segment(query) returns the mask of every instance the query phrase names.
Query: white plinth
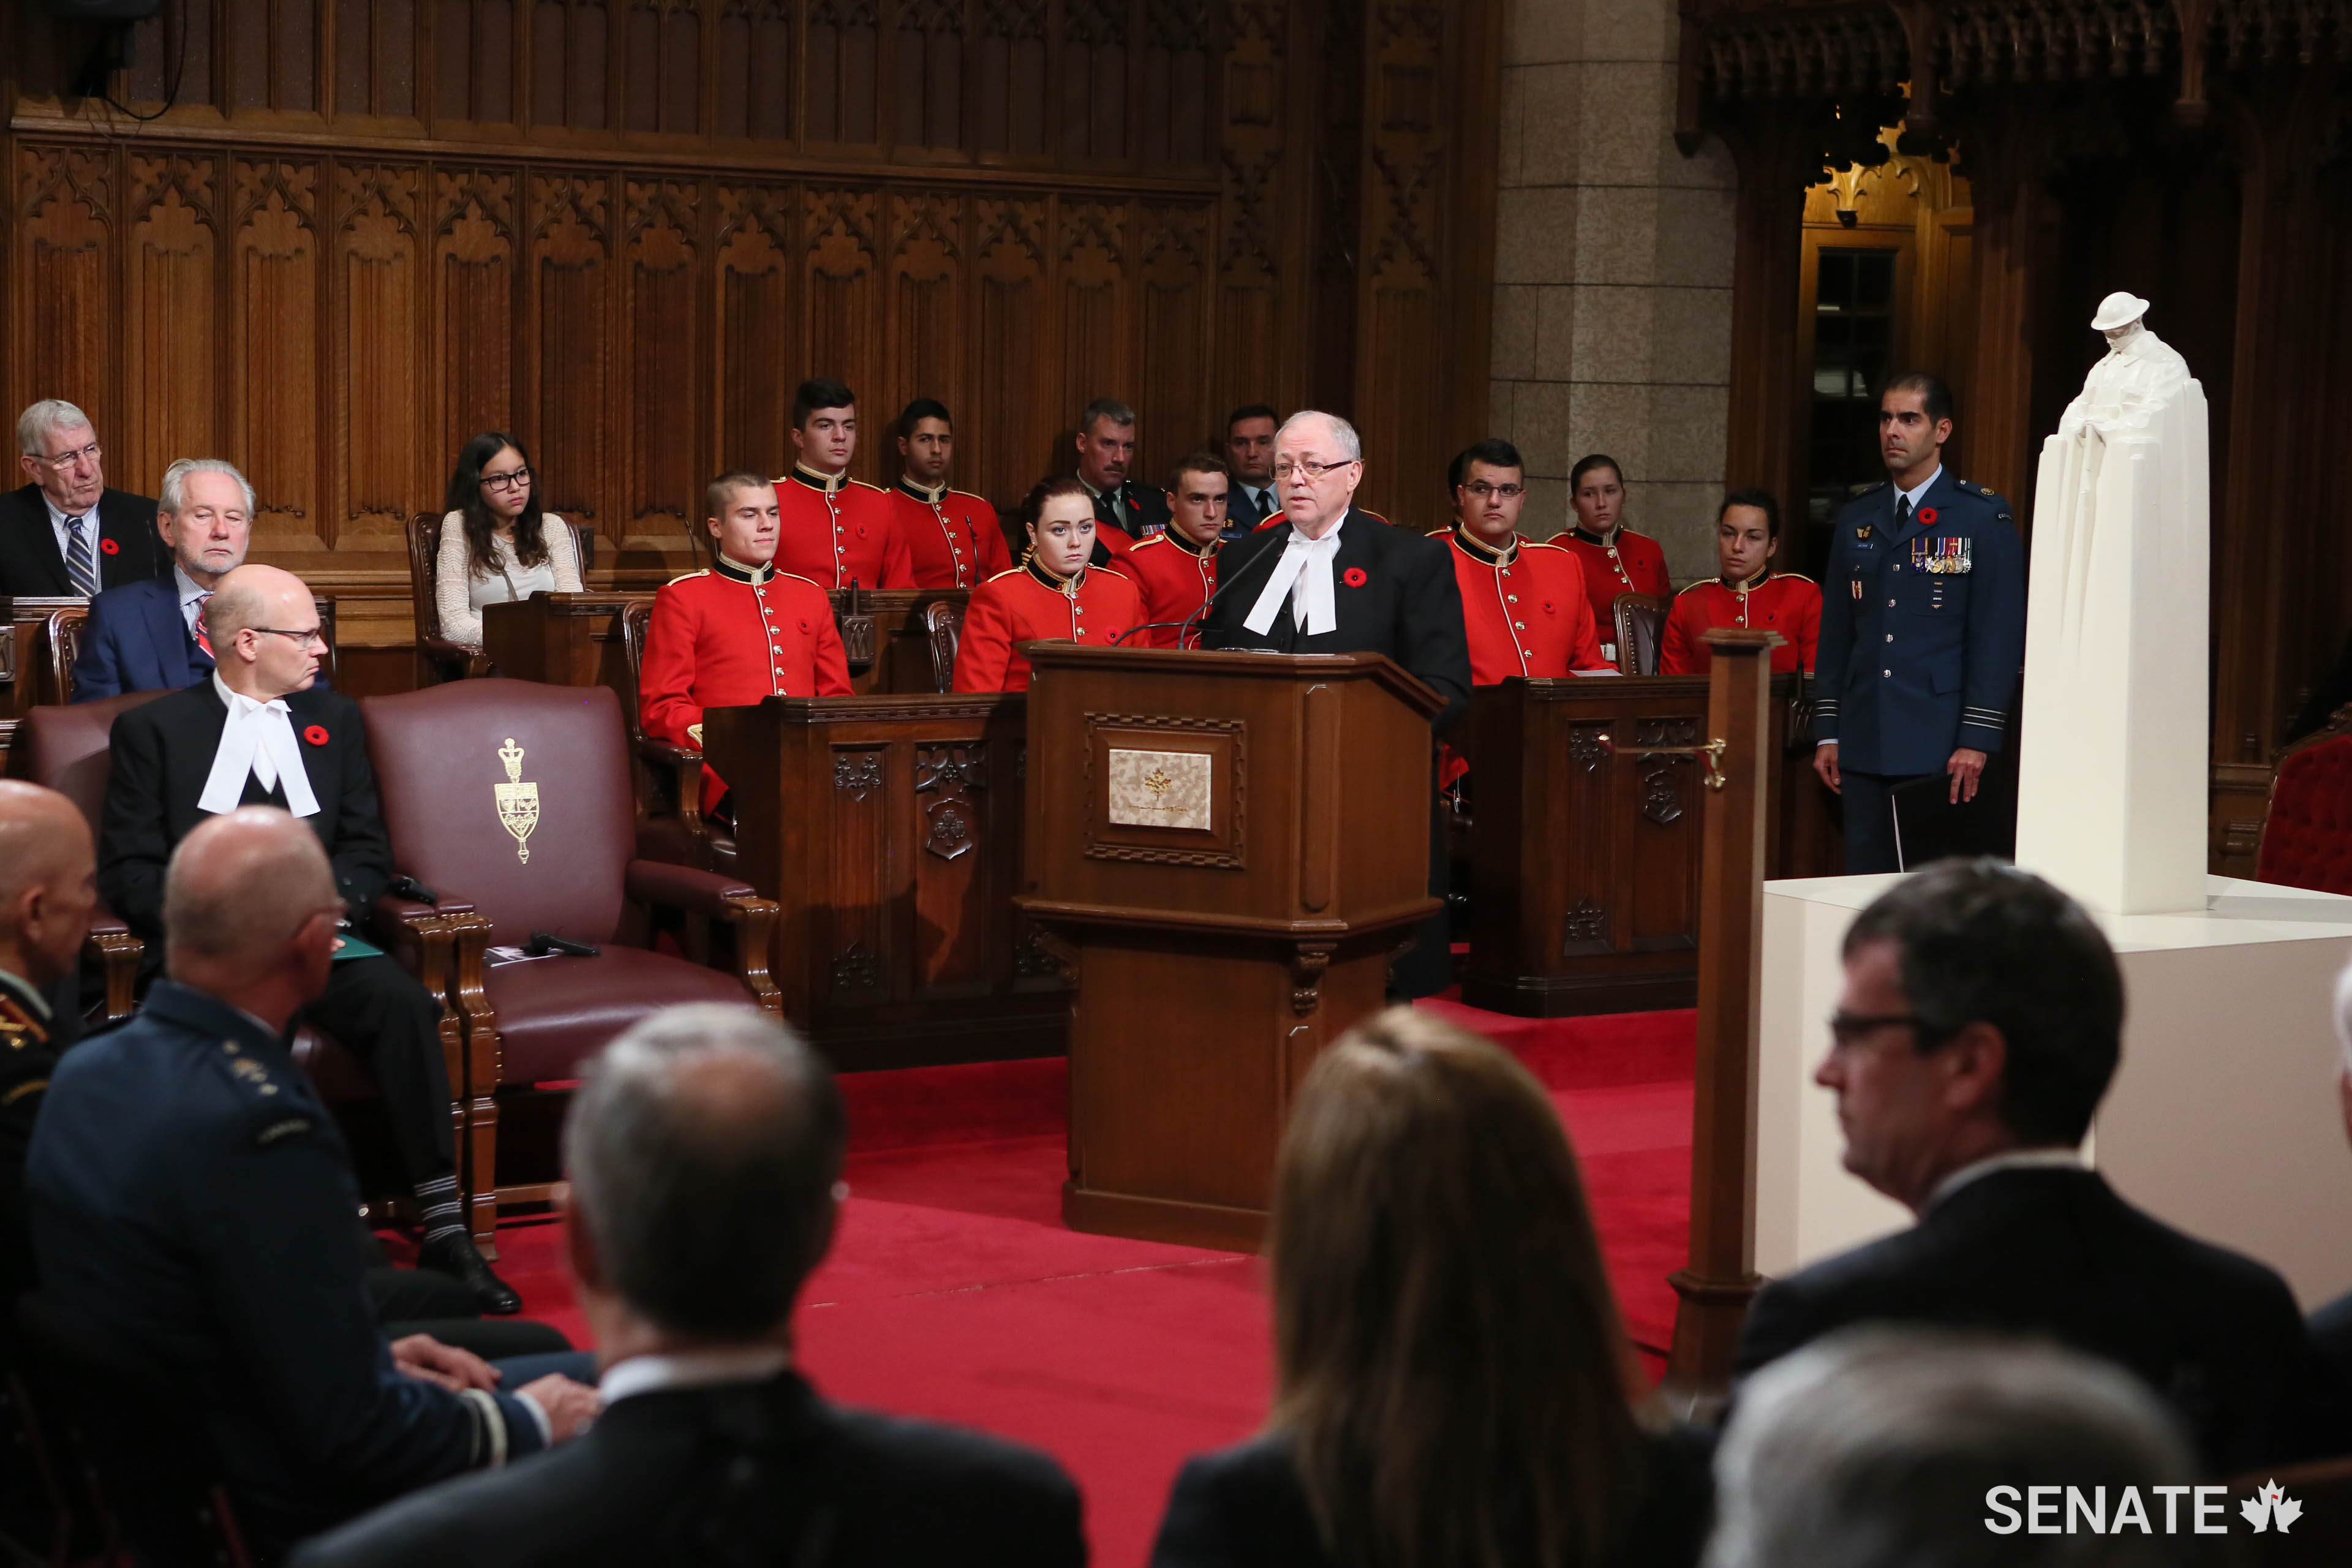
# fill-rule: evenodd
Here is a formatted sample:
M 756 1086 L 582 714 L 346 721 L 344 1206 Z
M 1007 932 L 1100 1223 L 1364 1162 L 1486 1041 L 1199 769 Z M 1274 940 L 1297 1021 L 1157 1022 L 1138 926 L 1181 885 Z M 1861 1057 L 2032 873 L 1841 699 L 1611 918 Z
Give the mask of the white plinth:
M 2123 1196 L 2179 1229 L 2252 1256 L 2281 1272 L 2307 1309 L 2352 1288 L 2352 1168 L 2336 1089 L 2338 1054 L 2330 1024 L 2334 979 L 2352 952 L 2352 898 L 2209 877 L 2205 910 L 2170 915 L 2095 915 L 2117 952 L 2127 991 L 2123 1061 L 2094 1128 L 2090 1156 Z M 1912 1223 L 1909 1214 L 1845 1173 L 1832 1094 L 1811 1084 L 1843 980 L 1839 948 L 1851 919 L 1896 879 L 1894 875 L 1766 882 L 1758 1135 L 1758 1269 L 1773 1277 Z

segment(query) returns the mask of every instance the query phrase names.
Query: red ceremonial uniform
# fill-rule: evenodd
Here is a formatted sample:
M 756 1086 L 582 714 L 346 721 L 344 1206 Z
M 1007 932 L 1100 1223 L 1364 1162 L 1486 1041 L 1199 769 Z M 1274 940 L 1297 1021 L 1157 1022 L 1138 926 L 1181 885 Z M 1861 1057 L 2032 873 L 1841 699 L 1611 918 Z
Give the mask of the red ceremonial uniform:
M 918 584 L 888 493 L 842 475 L 824 476 L 796 463 L 791 473 L 774 482 L 780 504 L 781 537 L 774 565 L 779 572 L 802 576 L 827 589 L 847 588 L 853 582 L 868 590 L 913 588 Z
M 1605 669 L 1614 668 L 1602 654 L 1580 561 L 1568 550 L 1517 537 L 1500 551 L 1459 527 L 1450 531 L 1451 553 L 1463 603 L 1474 685 L 1492 685 L 1512 677 L 1560 678 L 1576 669 Z
M 1053 639 L 1103 647 L 1144 618 L 1136 585 L 1122 574 L 1106 567 L 1087 567 L 1070 579 L 1058 578 L 1032 557 L 1020 567 L 997 574 L 974 591 L 964 616 L 952 685 L 957 692 L 1026 691 L 1030 686 L 1031 666 L 1013 645 L 1030 640 Z
M 851 692 L 845 653 L 826 592 L 803 577 L 779 573 L 772 566 L 749 569 L 720 555 L 715 567 L 679 577 L 657 591 L 648 627 L 640 676 L 641 727 L 652 738 L 699 749 L 688 727 L 701 723 L 706 708 L 751 705 L 769 696 L 842 696 Z M 705 805 L 715 805 L 726 788 L 707 765 L 704 771 Z
M 1120 568 L 1136 582 L 1141 602 L 1140 624 L 1184 621 L 1199 613 L 1215 589 L 1217 564 L 1215 541 L 1207 545 L 1198 544 L 1175 527 L 1136 544 Z M 1145 646 L 1166 647 L 1176 646 L 1179 626 L 1160 626 L 1135 640 Z M 1198 625 L 1185 637 L 1185 647 L 1199 647 Z
M 971 588 L 1012 566 L 1010 554 L 994 507 L 981 497 L 946 488 L 925 489 L 903 476 L 887 494 L 898 534 L 907 549 L 915 585 L 921 588 Z
M 1714 626 L 1759 627 L 1776 631 L 1786 640 L 1771 651 L 1770 667 L 1775 674 L 1814 668 L 1822 597 L 1817 584 L 1799 574 L 1773 574 L 1768 567 L 1744 584 L 1728 584 L 1718 579 L 1695 584 L 1676 595 L 1662 631 L 1659 674 L 1706 674 L 1711 669 L 1711 651 L 1699 634 Z
M 1578 527 L 1557 535 L 1549 542 L 1572 551 L 1584 569 L 1589 600 L 1601 639 L 1614 653 L 1615 632 L 1612 604 L 1620 594 L 1635 593 L 1667 601 L 1675 595 L 1662 548 L 1654 540 L 1621 527 L 1608 539 Z

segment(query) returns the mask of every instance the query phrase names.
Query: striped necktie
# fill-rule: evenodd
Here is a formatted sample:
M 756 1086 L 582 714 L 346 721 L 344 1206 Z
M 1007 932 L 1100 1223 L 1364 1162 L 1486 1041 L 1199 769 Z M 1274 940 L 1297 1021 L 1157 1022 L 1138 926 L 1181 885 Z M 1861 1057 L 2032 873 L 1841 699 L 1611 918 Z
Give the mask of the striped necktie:
M 213 594 L 207 591 L 195 600 L 196 610 L 192 627 L 194 641 L 207 659 L 217 659 L 209 639 L 205 619 L 205 608 Z
M 83 525 L 88 516 L 84 515 L 67 519 L 68 546 L 67 563 L 74 592 L 84 598 L 95 597 L 100 589 L 100 581 L 93 552 Z

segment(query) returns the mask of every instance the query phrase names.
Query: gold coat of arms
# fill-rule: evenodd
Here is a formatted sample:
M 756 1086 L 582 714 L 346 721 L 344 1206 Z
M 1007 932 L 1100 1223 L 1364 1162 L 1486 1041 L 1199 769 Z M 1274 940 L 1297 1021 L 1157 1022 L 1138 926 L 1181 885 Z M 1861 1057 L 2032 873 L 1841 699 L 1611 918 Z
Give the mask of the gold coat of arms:
M 519 860 L 527 865 L 530 858 L 527 842 L 540 818 L 540 801 L 536 784 L 520 780 L 524 750 L 517 745 L 510 736 L 497 753 L 504 766 L 508 782 L 494 784 L 497 810 L 502 825 L 517 841 Z

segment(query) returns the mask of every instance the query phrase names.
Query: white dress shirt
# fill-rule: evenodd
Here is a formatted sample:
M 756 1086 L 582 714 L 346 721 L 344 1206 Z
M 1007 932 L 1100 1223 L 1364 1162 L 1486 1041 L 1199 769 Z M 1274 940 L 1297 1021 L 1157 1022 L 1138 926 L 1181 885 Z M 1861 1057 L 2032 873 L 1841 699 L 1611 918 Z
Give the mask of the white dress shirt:
M 220 815 L 236 809 L 241 804 L 247 777 L 257 779 L 265 791 L 282 786 L 293 816 L 307 818 L 320 811 L 292 727 L 289 704 L 281 698 L 263 703 L 228 689 L 215 670 L 211 682 L 228 710 L 222 737 L 198 805 L 207 814 Z
M 95 503 L 77 520 L 61 510 L 44 490 L 43 498 L 56 538 L 61 558 L 69 560 L 72 533 L 78 529 L 86 539 L 93 563 L 99 563 L 100 541 L 99 509 Z
M 1910 489 L 1898 491 L 1900 498 L 1908 504 L 1910 513 L 1915 517 L 1924 496 L 1940 476 L 1942 470 L 1940 462 L 1934 471 L 1917 486 Z
M 2010 1151 L 1975 1162 L 1947 1175 L 1931 1193 L 1926 1206 L 1931 1209 L 1968 1184 L 2000 1171 L 2021 1169 L 2084 1169 L 2079 1151 L 2073 1148 L 2042 1148 Z
M 197 621 L 203 606 L 214 591 L 201 586 L 190 579 L 184 567 L 174 561 L 173 574 L 177 589 L 180 613 L 191 637 L 195 636 Z
M 699 1351 L 633 1356 L 609 1368 L 600 1379 L 599 1392 L 605 1407 L 633 1395 L 656 1391 L 765 1382 L 785 1371 L 792 1363 L 789 1351 L 771 1343 L 712 1348 Z
M 1286 598 L 1289 601 L 1295 625 L 1311 636 L 1336 631 L 1336 600 L 1333 567 L 1345 518 L 1321 539 L 1311 539 L 1293 525 L 1282 555 L 1244 625 L 1258 635 L 1268 634 Z

